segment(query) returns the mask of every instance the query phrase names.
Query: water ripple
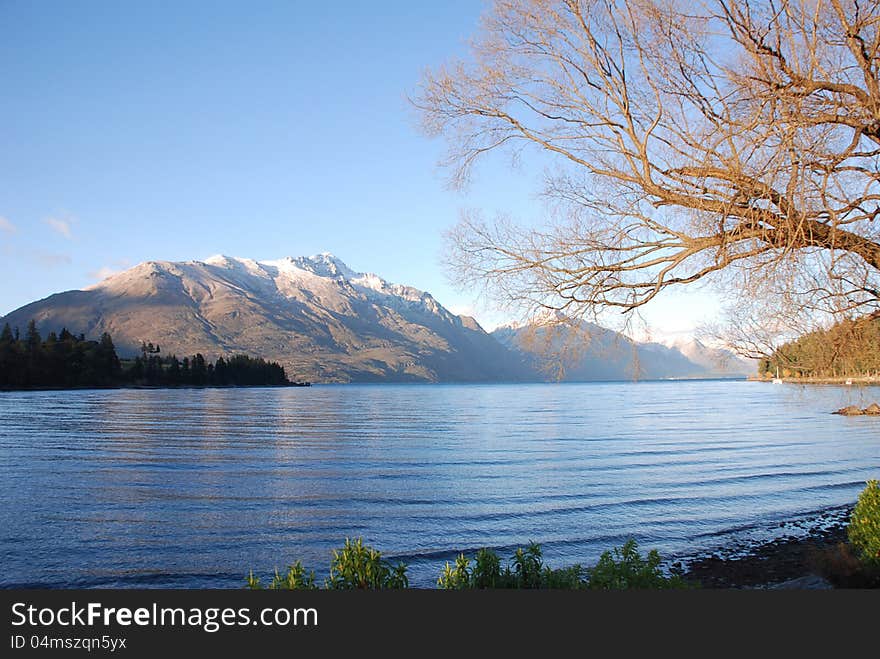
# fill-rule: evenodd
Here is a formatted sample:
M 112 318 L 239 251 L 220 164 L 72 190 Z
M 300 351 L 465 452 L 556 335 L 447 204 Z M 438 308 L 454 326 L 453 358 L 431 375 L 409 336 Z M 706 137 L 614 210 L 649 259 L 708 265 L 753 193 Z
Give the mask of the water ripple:
M 827 413 L 846 404 L 864 405 L 877 398 L 876 389 L 776 386 L 739 382 L 547 384 L 543 385 L 383 386 L 317 386 L 303 389 L 145 390 L 0 393 L 0 553 L 5 569 L 0 581 L 2 587 L 240 587 L 249 568 L 267 573 L 298 558 L 324 575 L 331 552 L 346 537 L 362 536 L 392 559 L 410 562 L 413 584 L 431 586 L 441 565 L 459 554 L 490 546 L 505 557 L 530 540 L 540 541 L 550 564 L 592 563 L 602 551 L 631 537 L 670 556 L 723 543 L 739 536 L 773 536 L 783 521 L 848 509 L 866 480 L 880 473 L 880 418 L 843 419 Z

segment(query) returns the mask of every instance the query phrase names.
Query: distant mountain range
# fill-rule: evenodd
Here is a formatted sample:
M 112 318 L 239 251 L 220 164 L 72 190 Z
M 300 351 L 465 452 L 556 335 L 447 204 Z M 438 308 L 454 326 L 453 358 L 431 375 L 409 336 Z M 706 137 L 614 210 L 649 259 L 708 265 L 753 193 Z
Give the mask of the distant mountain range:
M 374 274 L 355 272 L 329 252 L 313 256 L 264 261 L 218 256 L 202 261 L 144 263 L 106 279 L 88 289 L 63 292 L 24 306 L 1 318 L 0 322 L 23 328 L 33 318 L 43 334 L 63 328 L 95 338 L 109 331 L 121 355 L 134 355 L 143 341 L 159 344 L 164 354 L 190 355 L 200 352 L 210 360 L 237 352 L 281 362 L 291 378 L 322 382 L 432 382 L 531 381 L 547 379 L 582 380 L 740 376 L 754 372 L 753 365 L 729 361 L 725 367 L 711 349 L 696 343 L 676 347 L 634 343 L 620 334 L 584 323 L 576 331 L 552 332 L 543 327 L 500 328 L 490 335 L 471 317 L 454 315 L 423 290 L 388 282 Z
M 669 345 L 652 342 L 638 343 L 621 334 L 584 321 L 570 321 L 501 327 L 492 332 L 492 336 L 519 356 L 521 363 L 544 379 L 567 381 L 583 381 L 725 377 L 743 377 L 755 373 L 755 365 L 725 350 L 708 347 L 694 339 Z

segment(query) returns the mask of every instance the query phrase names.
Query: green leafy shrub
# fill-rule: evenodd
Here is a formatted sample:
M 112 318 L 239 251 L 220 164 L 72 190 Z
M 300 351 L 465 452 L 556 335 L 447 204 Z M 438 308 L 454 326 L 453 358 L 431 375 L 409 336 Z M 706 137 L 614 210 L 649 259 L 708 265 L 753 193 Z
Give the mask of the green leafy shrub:
M 678 573 L 666 578 L 660 570 L 660 558 L 656 551 L 651 551 L 645 560 L 639 555 L 635 541 L 631 540 L 622 547 L 604 553 L 595 567 L 590 570 L 577 565 L 556 569 L 545 566 L 541 546 L 535 542 L 517 549 L 504 568 L 497 553 L 489 549 L 480 549 L 472 559 L 460 553 L 453 564 L 447 562 L 437 581 L 440 588 L 451 590 L 478 589 L 567 589 L 599 588 L 604 589 L 685 587 Z M 409 587 L 406 564 L 390 565 L 378 551 L 366 545 L 360 539 L 346 539 L 344 546 L 333 552 L 329 575 L 322 586 L 326 589 L 400 589 Z M 276 570 L 268 588 L 276 590 L 306 590 L 318 588 L 314 572 L 307 572 L 300 561 L 295 561 L 283 575 Z M 247 586 L 252 589 L 262 589 L 261 581 L 251 571 L 247 578 Z
M 324 586 L 329 589 L 399 589 L 408 587 L 408 579 L 406 575 L 407 566 L 401 563 L 394 567 L 381 558 L 380 552 L 363 544 L 362 538 L 354 540 L 346 539 L 345 544 L 341 550 L 334 550 L 330 570 L 330 575 Z
M 474 565 L 471 568 L 471 560 L 462 553 L 456 559 L 454 565 L 447 562 L 437 582 L 440 588 L 450 590 L 501 588 L 512 588 L 515 580 L 509 567 L 502 570 L 500 557 L 492 550 L 484 548 L 478 551 L 473 561 Z
M 661 569 L 661 558 L 655 549 L 644 558 L 638 553 L 636 541 L 630 540 L 621 547 L 603 553 L 597 565 L 591 569 L 586 569 L 579 565 L 555 569 L 545 565 L 540 545 L 532 543 L 515 551 L 508 565 L 503 568 L 497 553 L 487 549 L 481 549 L 473 560 L 463 554 L 459 555 L 454 564 L 447 563 L 437 582 L 439 587 L 445 589 L 471 589 L 494 588 L 527 589 L 626 589 L 631 588 L 658 589 L 683 588 L 688 586 L 678 572 L 666 576 Z
M 300 561 L 298 560 L 292 565 L 288 566 L 288 572 L 282 575 L 276 568 L 273 578 L 268 588 L 271 590 L 312 590 L 317 589 L 314 571 L 307 572 Z M 262 585 L 260 579 L 254 575 L 252 570 L 248 575 L 247 582 L 248 588 L 256 590 L 262 589 Z
M 544 565 L 541 546 L 531 542 L 527 547 L 517 549 L 512 556 L 509 564 L 502 569 L 500 557 L 493 550 L 483 548 L 478 551 L 471 566 L 471 559 L 461 553 L 453 565 L 447 562 L 437 582 L 440 588 L 452 590 L 473 589 L 536 589 L 543 588 L 576 589 L 585 587 L 586 572 L 578 565 L 567 568 L 553 569 Z
M 280 590 L 312 590 L 317 588 L 315 581 L 315 575 L 314 571 L 307 572 L 299 560 L 289 567 L 287 574 L 282 576 L 276 570 L 270 588 Z
M 636 541 L 631 539 L 621 547 L 603 553 L 595 567 L 589 570 L 589 588 L 605 590 L 636 589 L 659 589 L 683 588 L 687 585 L 677 573 L 667 577 L 662 573 L 660 554 L 652 549 L 644 559 L 638 551 Z
M 501 560 L 497 553 L 485 548 L 479 550 L 475 557 L 475 565 L 471 577 L 471 583 L 470 587 L 478 589 L 499 588 L 503 582 L 505 577 L 501 568 Z
M 544 573 L 543 557 L 541 547 L 537 543 L 531 542 L 525 549 L 519 548 L 516 550 L 512 559 L 513 565 L 513 571 L 519 588 L 540 588 L 542 585 L 542 577 Z
M 556 569 L 545 568 L 542 578 L 542 587 L 550 589 L 560 589 L 573 590 L 586 588 L 588 584 L 588 570 L 584 569 L 581 565 L 576 564 L 568 567 Z
M 860 495 L 852 513 L 847 531 L 848 538 L 863 562 L 873 566 L 880 566 L 880 483 L 876 480 L 870 480 Z
M 408 587 L 407 567 L 403 563 L 393 567 L 383 559 L 380 552 L 364 544 L 362 538 L 356 540 L 346 539 L 343 548 L 333 551 L 329 576 L 324 583 L 324 589 L 399 589 Z M 277 569 L 268 588 L 272 590 L 312 590 L 318 588 L 313 570 L 307 572 L 298 559 L 294 564 L 290 565 L 286 574 L 279 573 Z M 246 580 L 247 587 L 251 589 L 263 589 L 261 581 L 251 570 Z
M 461 590 L 473 588 L 472 582 L 473 576 L 470 567 L 471 560 L 462 553 L 456 559 L 454 566 L 447 562 L 438 580 L 438 586 L 443 589 L 448 590 Z

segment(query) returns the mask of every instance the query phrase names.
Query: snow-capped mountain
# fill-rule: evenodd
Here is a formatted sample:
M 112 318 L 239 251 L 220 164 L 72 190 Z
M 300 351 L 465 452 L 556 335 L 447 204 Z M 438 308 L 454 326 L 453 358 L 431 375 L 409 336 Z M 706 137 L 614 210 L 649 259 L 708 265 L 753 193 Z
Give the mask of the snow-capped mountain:
M 694 338 L 678 338 L 664 343 L 669 348 L 678 351 L 694 363 L 700 366 L 705 370 L 708 377 L 743 377 L 756 374 L 757 365 L 754 361 L 743 358 L 726 349 L 708 346 L 698 339 Z
M 3 321 L 23 328 L 32 317 L 43 334 L 64 328 L 93 337 L 109 331 L 121 353 L 133 354 L 144 340 L 159 344 L 164 354 L 190 355 L 199 352 L 210 358 L 241 352 L 281 362 L 293 378 L 315 381 L 459 381 L 519 379 L 522 375 L 507 352 L 471 318 L 452 314 L 427 293 L 408 286 L 390 283 L 375 274 L 356 272 L 330 253 L 262 261 L 218 255 L 202 261 L 143 263 L 106 279 L 87 289 L 56 294 L 10 313 Z
M 755 372 L 755 366 L 724 350 L 708 348 L 696 340 L 678 341 L 676 345 L 667 345 L 656 342 L 637 342 L 624 335 L 588 322 L 567 320 L 563 317 L 556 317 L 548 321 L 522 325 L 515 324 L 499 327 L 492 332 L 492 336 L 515 353 L 524 367 L 532 369 L 548 378 L 570 381 L 655 379 L 678 379 L 716 377 L 744 377 Z
M 696 342 L 672 346 L 634 342 L 622 335 L 589 323 L 552 318 L 546 323 L 498 328 L 489 336 L 472 317 L 453 315 L 427 292 L 387 281 L 375 274 L 356 271 L 328 252 L 309 257 L 292 257 L 263 261 L 217 255 L 202 261 L 172 262 L 150 261 L 109 277 L 86 289 L 59 293 L 16 310 L 0 320 L 22 329 L 34 318 L 42 334 L 63 329 L 93 338 L 109 331 L 122 356 L 135 354 L 143 341 L 160 345 L 163 354 L 191 355 L 199 352 L 211 359 L 240 352 L 282 363 L 292 378 L 317 382 L 414 381 L 632 380 L 637 379 L 740 376 L 753 372 L 754 367 L 734 359 L 734 369 L 722 365 L 729 356 Z

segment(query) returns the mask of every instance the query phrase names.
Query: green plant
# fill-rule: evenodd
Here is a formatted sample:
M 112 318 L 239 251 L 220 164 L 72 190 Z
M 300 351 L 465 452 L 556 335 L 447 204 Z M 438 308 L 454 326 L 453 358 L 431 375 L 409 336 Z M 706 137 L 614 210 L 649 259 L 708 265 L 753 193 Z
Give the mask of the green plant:
M 668 588 L 687 587 L 678 571 L 673 570 L 671 577 L 664 576 L 660 568 L 661 559 L 657 551 L 651 551 L 643 560 L 633 539 L 621 547 L 605 552 L 593 569 L 586 569 L 579 565 L 556 569 L 544 565 L 541 546 L 535 543 L 516 549 L 508 564 L 502 568 L 498 554 L 490 549 L 480 549 L 472 559 L 460 553 L 453 564 L 447 562 L 437 581 L 439 588 L 451 590 L 476 589 L 578 589 Z M 390 565 L 378 551 L 366 545 L 360 539 L 346 539 L 343 548 L 333 551 L 329 576 L 324 582 L 325 589 L 400 589 L 409 587 L 406 564 Z M 278 590 L 318 589 L 314 572 L 307 572 L 300 561 L 295 561 L 284 575 L 276 570 L 268 588 Z M 263 589 L 260 579 L 251 571 L 247 578 L 247 588 Z
M 381 558 L 381 552 L 363 544 L 363 539 L 359 538 L 355 540 L 347 539 L 342 549 L 333 551 L 329 577 L 324 584 L 327 589 L 399 589 L 408 587 L 408 579 L 406 575 L 406 565 L 401 563 L 394 567 Z
M 301 562 L 298 559 L 294 564 L 288 567 L 288 571 L 285 575 L 281 575 L 276 569 L 270 589 L 281 590 L 312 590 L 317 588 L 315 581 L 315 573 L 311 571 L 307 573 Z
M 543 559 L 541 547 L 536 543 L 530 542 L 526 549 L 518 548 L 515 552 L 513 558 L 513 571 L 519 588 L 540 588 L 542 585 L 542 575 L 544 571 Z
M 443 589 L 450 590 L 462 590 L 472 588 L 472 573 L 469 568 L 470 564 L 470 560 L 461 552 L 452 566 L 447 560 L 443 571 L 438 579 L 438 586 Z
M 572 590 L 585 588 L 587 585 L 588 571 L 584 569 L 581 565 L 576 564 L 567 568 L 553 569 L 545 567 L 542 577 L 542 587 L 550 589 L 563 589 Z
M 479 589 L 494 588 L 501 587 L 504 576 L 501 569 L 501 560 L 497 553 L 491 550 L 483 548 L 478 551 L 475 558 L 475 564 L 471 577 L 471 587 Z
M 666 577 L 660 567 L 661 561 L 660 554 L 652 549 L 644 559 L 638 551 L 636 540 L 630 539 L 621 547 L 603 553 L 595 567 L 589 570 L 589 588 L 607 590 L 634 589 L 659 589 L 682 588 L 687 586 L 680 576 L 676 574 Z
M 860 559 L 869 565 L 880 566 L 880 483 L 876 480 L 869 480 L 865 488 L 861 493 L 853 510 L 847 531 L 848 539 L 856 550 Z
M 259 577 L 255 576 L 252 569 L 247 576 L 246 583 L 248 588 L 252 590 L 258 590 L 262 589 L 262 586 Z
M 457 558 L 453 565 L 447 562 L 437 582 L 439 587 L 448 590 L 502 588 L 516 587 L 513 583 L 513 575 L 510 569 L 501 570 L 501 560 L 497 553 L 489 549 L 481 548 L 476 554 L 471 568 L 471 560 L 462 553 Z
M 586 574 L 585 570 L 579 565 L 560 569 L 552 569 L 544 564 L 540 545 L 531 542 L 527 547 L 517 549 L 512 556 L 509 564 L 503 568 L 498 554 L 489 549 L 480 549 L 473 560 L 460 553 L 453 565 L 447 562 L 437 582 L 441 588 L 453 590 L 472 589 L 535 589 L 540 588 L 575 589 L 584 587 Z
M 315 578 L 315 573 L 311 571 L 307 573 L 300 560 L 298 560 L 292 565 L 288 566 L 288 570 L 286 574 L 282 574 L 276 569 L 268 589 L 273 590 L 312 590 L 317 589 Z M 253 590 L 259 590 L 263 588 L 260 578 L 254 575 L 252 569 L 247 578 L 247 587 Z

